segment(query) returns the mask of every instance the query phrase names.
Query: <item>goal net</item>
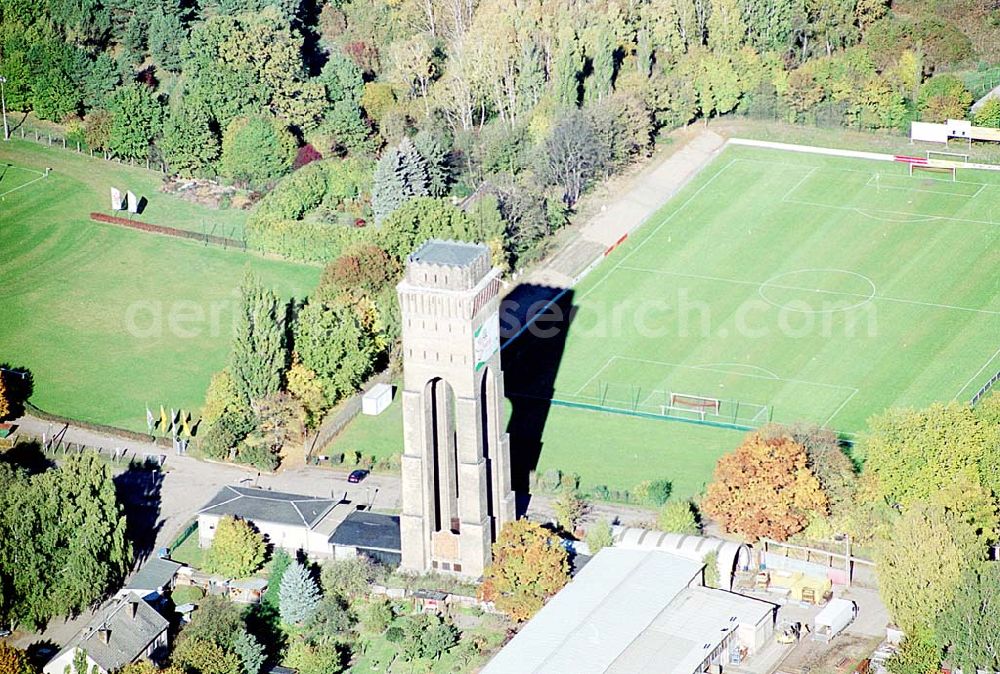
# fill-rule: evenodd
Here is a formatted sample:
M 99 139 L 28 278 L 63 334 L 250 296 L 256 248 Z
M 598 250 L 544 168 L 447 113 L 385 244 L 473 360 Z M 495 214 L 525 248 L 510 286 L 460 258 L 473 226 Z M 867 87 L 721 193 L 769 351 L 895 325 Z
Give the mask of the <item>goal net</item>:
M 558 400 L 571 404 L 579 403 L 587 406 L 613 412 L 646 415 L 660 418 L 731 424 L 756 427 L 771 421 L 772 405 L 743 400 L 720 398 L 705 394 L 706 390 L 699 393 L 647 388 L 632 384 L 598 381 L 593 386 L 572 394 L 563 394 Z
M 954 183 L 957 179 L 957 167 L 953 165 L 933 164 L 923 164 L 909 163 L 909 174 L 912 178 L 916 171 L 926 171 L 950 174 L 951 179 Z
M 670 394 L 668 407 L 675 409 L 684 409 L 698 411 L 703 415 L 707 412 L 718 416 L 722 402 L 718 399 L 689 394 L 671 392 Z
M 942 159 L 950 161 L 955 161 L 963 163 L 969 163 L 969 154 L 942 151 L 928 150 L 926 152 L 926 156 L 929 161 L 935 159 Z

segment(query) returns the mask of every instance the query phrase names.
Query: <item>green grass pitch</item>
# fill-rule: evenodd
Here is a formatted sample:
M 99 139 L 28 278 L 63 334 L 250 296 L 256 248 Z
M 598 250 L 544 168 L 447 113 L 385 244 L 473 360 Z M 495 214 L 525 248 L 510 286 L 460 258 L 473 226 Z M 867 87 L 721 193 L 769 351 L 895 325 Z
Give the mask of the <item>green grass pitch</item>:
M 956 183 L 943 174 L 919 173 L 911 179 L 903 165 L 732 146 L 574 289 L 575 312 L 555 384 L 555 399 L 660 415 L 671 391 L 721 400 L 718 421 L 732 421 L 733 401 L 742 401 L 737 423 L 750 426 L 761 405 L 775 421 L 810 420 L 852 435 L 863 429 L 868 417 L 887 407 L 967 399 L 1000 367 L 1000 246 L 990 212 L 1000 205 L 1000 173 L 959 170 Z M 552 406 L 545 421 L 537 470 L 558 469 L 580 475 L 584 490 L 600 484 L 630 490 L 643 480 L 669 479 L 678 498 L 702 493 L 718 458 L 738 445 L 743 432 L 674 421 Z M 353 450 L 380 455 L 401 451 L 402 423 L 398 401 L 382 417 L 359 417 L 337 439 L 331 451 Z M 695 412 L 676 411 L 676 416 L 697 417 Z
M 315 287 L 320 269 L 276 261 L 188 241 L 91 222 L 89 211 L 108 211 L 110 185 L 132 189 L 149 199 L 145 221 L 196 230 L 202 219 L 218 218 L 237 226 L 245 213 L 209 210 L 159 192 L 157 174 L 14 140 L 0 148 L 0 172 L 9 164 L 0 181 L 0 362 L 30 369 L 34 377 L 33 404 L 51 413 L 137 430 L 145 429 L 144 406 L 199 410 L 211 374 L 225 365 L 230 348 L 233 314 L 238 300 L 237 289 L 247 265 L 284 297 L 304 297 Z M 47 166 L 53 169 L 49 176 L 34 182 Z
M 869 416 L 891 406 L 921 406 L 933 401 L 966 400 L 1000 368 L 1000 227 L 991 216 L 1000 203 L 1000 173 L 959 169 L 955 183 L 948 174 L 919 172 L 911 178 L 902 164 L 732 146 L 576 288 L 577 315 L 571 326 L 553 397 L 564 400 L 700 419 L 699 402 L 708 419 L 746 423 L 771 418 L 784 422 L 808 420 L 848 433 L 862 431 Z

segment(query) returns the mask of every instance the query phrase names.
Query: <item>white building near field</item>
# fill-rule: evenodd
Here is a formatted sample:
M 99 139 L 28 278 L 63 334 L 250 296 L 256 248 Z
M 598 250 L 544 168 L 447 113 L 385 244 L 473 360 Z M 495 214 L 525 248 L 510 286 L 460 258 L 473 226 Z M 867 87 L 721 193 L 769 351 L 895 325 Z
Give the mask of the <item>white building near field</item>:
M 343 503 L 343 498 L 322 498 L 272 491 L 263 489 L 225 486 L 198 513 L 198 532 L 200 548 L 210 547 L 219 521 L 222 517 L 231 516 L 250 521 L 269 542 L 292 553 L 301 550 L 311 557 L 332 557 L 333 552 L 329 539 L 336 528 L 353 508 Z
M 268 542 L 293 554 L 300 550 L 313 559 L 335 558 L 340 559 L 363 555 L 389 565 L 399 565 L 401 552 L 399 516 L 358 510 L 344 498 L 326 498 L 226 485 L 198 513 L 198 532 L 200 548 L 211 547 L 219 521 L 222 517 L 231 516 L 251 522 Z
M 485 667 L 482 674 L 698 674 L 751 656 L 769 640 L 773 632 L 777 606 L 767 602 L 703 586 L 703 563 L 657 549 L 628 549 L 613 547 L 601 550 Z

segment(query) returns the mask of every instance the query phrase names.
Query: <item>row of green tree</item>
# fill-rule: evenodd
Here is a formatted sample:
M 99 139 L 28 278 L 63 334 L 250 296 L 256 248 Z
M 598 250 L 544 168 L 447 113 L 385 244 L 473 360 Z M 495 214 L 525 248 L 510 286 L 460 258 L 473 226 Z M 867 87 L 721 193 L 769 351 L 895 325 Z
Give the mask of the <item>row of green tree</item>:
M 92 450 L 67 456 L 60 464 L 38 472 L 31 472 L 0 460 L 0 619 L 0 625 L 44 626 L 50 618 L 82 612 L 115 588 L 131 567 L 132 549 L 126 537 L 126 518 L 118 499 L 110 468 Z
M 658 131 L 733 112 L 798 121 L 826 121 L 864 128 L 898 128 L 912 118 L 935 120 L 966 115 L 972 97 L 956 77 L 929 75 L 974 55 L 971 41 L 955 24 L 919 4 L 904 16 L 895 16 L 883 0 L 840 0 L 832 5 L 804 0 L 780 0 L 763 8 L 733 0 L 646 0 L 626 5 L 605 1 L 587 5 L 493 0 L 459 6 L 439 0 L 363 1 L 306 3 L 299 0 L 87 0 L 83 2 L 0 0 L 0 73 L 7 77 L 7 105 L 61 122 L 88 146 L 122 157 L 160 160 L 182 175 L 222 176 L 246 185 L 266 185 L 293 168 L 298 146 L 309 146 L 299 159 L 348 154 L 359 162 L 334 174 L 362 173 L 354 192 L 313 204 L 310 191 L 289 209 L 263 210 L 250 231 L 254 246 L 294 257 L 329 262 L 357 237 L 342 226 L 363 219 L 380 224 L 409 198 L 491 195 L 491 228 L 509 263 L 520 265 L 542 251 L 546 238 L 588 187 L 648 152 Z M 1000 102 L 979 111 L 979 123 L 1000 123 Z M 281 201 L 294 201 L 298 189 L 289 187 Z

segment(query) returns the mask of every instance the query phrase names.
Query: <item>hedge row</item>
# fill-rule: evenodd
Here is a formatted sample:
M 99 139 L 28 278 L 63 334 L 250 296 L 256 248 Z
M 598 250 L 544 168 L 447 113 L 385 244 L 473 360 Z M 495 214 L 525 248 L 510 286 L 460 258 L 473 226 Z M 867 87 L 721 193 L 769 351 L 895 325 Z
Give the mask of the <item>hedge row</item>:
M 132 229 L 189 239 L 231 247 L 245 248 L 244 242 L 229 238 L 210 235 L 164 226 L 141 222 L 113 216 L 93 211 L 90 215 L 90 219 L 99 222 L 118 225 Z
M 139 442 L 152 443 L 162 447 L 171 448 L 171 443 L 169 439 L 158 437 L 154 438 L 147 433 L 140 433 L 120 428 L 61 416 L 43 411 L 30 402 L 25 402 L 25 408 L 26 412 L 37 418 L 59 424 L 67 424 L 72 427 L 96 432 L 115 437 Z

